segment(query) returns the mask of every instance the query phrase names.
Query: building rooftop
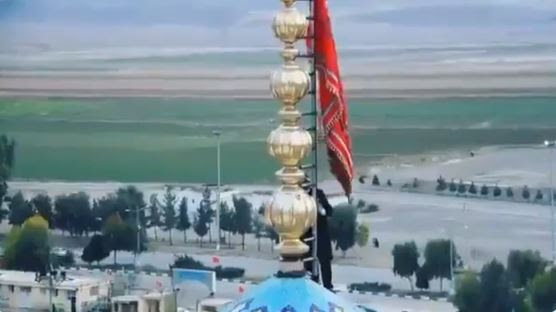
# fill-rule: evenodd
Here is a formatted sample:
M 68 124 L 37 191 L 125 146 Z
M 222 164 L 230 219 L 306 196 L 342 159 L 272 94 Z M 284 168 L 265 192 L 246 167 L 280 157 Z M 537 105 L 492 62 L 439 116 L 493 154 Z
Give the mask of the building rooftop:
M 23 286 L 36 286 L 48 287 L 48 279 L 43 279 L 40 284 L 36 280 L 36 272 L 29 272 L 5 270 L 0 270 L 0 284 L 6 285 Z M 66 276 L 66 280 L 55 283 L 55 287 L 59 289 L 67 289 L 71 290 L 86 286 L 98 285 L 109 281 L 105 281 L 101 279 L 90 277 L 73 276 L 68 274 Z

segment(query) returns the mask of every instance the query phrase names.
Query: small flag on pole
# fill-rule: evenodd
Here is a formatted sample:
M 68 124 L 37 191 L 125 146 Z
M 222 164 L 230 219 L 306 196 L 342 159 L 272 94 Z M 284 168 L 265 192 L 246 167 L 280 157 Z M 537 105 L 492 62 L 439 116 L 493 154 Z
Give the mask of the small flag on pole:
M 215 265 L 219 265 L 221 264 L 220 259 L 218 256 L 213 256 L 212 259 L 212 263 Z
M 240 294 L 243 294 L 245 291 L 245 285 L 243 284 L 239 284 L 238 290 Z

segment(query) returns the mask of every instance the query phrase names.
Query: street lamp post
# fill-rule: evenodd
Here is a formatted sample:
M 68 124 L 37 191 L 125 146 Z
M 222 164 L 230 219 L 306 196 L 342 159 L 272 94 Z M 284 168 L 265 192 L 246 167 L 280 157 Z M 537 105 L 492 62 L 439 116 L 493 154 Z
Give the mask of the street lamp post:
M 137 264 L 137 256 L 140 251 L 140 242 L 141 244 L 140 237 L 140 230 L 141 232 L 139 213 L 147 209 L 147 207 L 146 207 L 139 209 L 139 207 L 135 207 L 135 214 L 136 214 L 135 218 L 136 224 L 136 249 L 134 253 L 134 268 L 136 268 Z M 131 211 L 130 209 L 125 209 L 124 211 L 128 213 L 132 212 Z
M 217 142 L 217 181 L 216 204 L 216 223 L 217 231 L 216 250 L 219 251 L 220 249 L 221 232 L 220 223 L 220 214 L 221 198 L 220 194 L 221 190 L 220 191 L 221 185 L 221 151 L 220 147 L 221 143 L 221 131 L 217 130 L 213 130 L 213 135 L 216 136 Z
M 551 254 L 552 266 L 556 265 L 556 249 L 555 226 L 554 202 L 553 172 L 554 149 L 556 146 L 556 141 L 548 141 L 548 140 L 544 142 L 544 146 L 550 149 L 549 159 L 550 169 L 550 211 L 551 219 L 550 217 L 551 223 Z

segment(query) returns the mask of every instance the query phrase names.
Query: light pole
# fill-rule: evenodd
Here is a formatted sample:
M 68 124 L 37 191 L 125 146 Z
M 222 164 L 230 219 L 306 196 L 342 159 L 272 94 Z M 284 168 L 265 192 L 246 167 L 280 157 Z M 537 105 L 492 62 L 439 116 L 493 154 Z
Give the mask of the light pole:
M 136 214 L 135 218 L 136 224 L 136 249 L 134 253 L 134 268 L 136 268 L 137 264 L 137 256 L 140 251 L 140 230 L 141 232 L 139 213 L 147 209 L 147 207 L 141 208 L 140 210 L 138 206 L 135 209 L 135 214 Z M 124 211 L 130 214 L 131 210 L 132 209 L 125 209 Z
M 552 140 L 553 141 L 544 141 L 544 146 L 550 149 L 549 159 L 550 169 L 550 211 L 551 219 L 550 217 L 551 223 L 551 254 L 552 266 L 556 265 L 556 249 L 555 226 L 554 202 L 553 172 L 554 149 L 556 146 L 556 141 Z
M 216 208 L 216 221 L 217 231 L 216 250 L 219 251 L 220 249 L 221 232 L 220 225 L 220 212 L 221 200 L 220 196 L 221 178 L 221 151 L 220 147 L 221 143 L 221 131 L 217 130 L 213 130 L 213 134 L 216 138 L 217 142 L 217 182 L 216 203 L 217 207 Z

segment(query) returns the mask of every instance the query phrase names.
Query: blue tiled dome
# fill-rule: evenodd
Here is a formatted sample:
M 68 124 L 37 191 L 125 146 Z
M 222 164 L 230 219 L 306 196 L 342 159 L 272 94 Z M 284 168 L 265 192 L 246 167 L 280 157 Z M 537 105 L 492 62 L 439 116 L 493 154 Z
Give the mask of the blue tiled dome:
M 273 277 L 253 289 L 236 302 L 228 306 L 223 312 L 345 312 L 360 311 L 356 306 L 310 280 L 306 278 L 283 278 Z

